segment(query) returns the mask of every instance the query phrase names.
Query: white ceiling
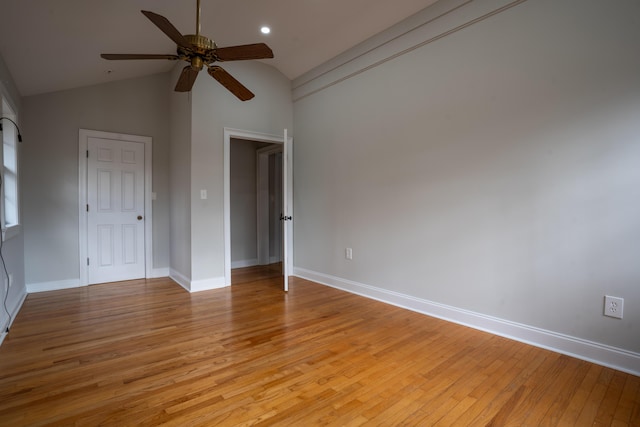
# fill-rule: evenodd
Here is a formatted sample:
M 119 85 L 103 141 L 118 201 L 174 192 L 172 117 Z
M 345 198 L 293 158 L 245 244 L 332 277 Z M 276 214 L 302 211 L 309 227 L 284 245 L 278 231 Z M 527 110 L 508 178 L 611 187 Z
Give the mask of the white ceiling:
M 0 0 L 0 51 L 22 96 L 26 96 L 168 71 L 176 62 L 161 60 L 131 61 L 108 61 L 100 58 L 100 53 L 146 53 L 175 54 L 175 44 L 147 19 L 139 10 L 149 10 L 164 16 L 183 34 L 195 34 L 196 0 Z M 201 20 L 202 34 L 214 40 L 220 47 L 265 41 L 272 49 L 276 58 L 263 61 L 275 66 L 291 80 L 435 2 L 435 0 L 201 0 L 202 15 Z M 269 25 L 273 30 L 267 37 L 259 32 L 262 25 Z

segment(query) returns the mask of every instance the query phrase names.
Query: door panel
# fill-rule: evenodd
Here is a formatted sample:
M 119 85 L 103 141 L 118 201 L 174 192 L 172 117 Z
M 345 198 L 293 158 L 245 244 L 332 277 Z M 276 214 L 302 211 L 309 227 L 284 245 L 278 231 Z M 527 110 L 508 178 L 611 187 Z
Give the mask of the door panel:
M 88 141 L 87 192 L 88 212 L 87 216 L 88 232 L 88 284 L 141 278 L 145 278 L 145 268 L 144 245 L 145 240 L 144 213 L 144 144 L 133 142 L 89 137 Z
M 113 256 L 114 246 L 113 225 L 107 224 L 97 224 L 97 255 L 96 260 L 98 265 L 102 267 L 108 267 L 113 266 Z

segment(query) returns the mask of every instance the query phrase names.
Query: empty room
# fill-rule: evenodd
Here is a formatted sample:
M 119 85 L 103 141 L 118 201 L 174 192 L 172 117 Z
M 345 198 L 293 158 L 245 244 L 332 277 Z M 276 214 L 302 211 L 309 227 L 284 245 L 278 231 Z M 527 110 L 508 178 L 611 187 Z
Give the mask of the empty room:
M 2 139 L 0 183 L 0 426 L 107 425 L 245 426 L 249 425 L 414 426 L 640 426 L 640 2 L 633 0 L 590 0 L 214 1 L 210 0 L 0 1 L 0 135 Z

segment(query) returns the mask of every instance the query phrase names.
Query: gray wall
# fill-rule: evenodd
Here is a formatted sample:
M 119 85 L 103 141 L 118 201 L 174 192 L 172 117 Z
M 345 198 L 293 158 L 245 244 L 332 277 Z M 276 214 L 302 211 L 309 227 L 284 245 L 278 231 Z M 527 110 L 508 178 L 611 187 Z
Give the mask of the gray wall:
M 640 353 L 640 72 L 640 2 L 631 0 L 611 2 L 596 0 L 531 0 L 442 38 L 430 39 L 479 15 L 472 9 L 505 2 L 494 1 L 474 3 L 332 70 L 333 63 L 294 81 L 295 164 L 295 266 L 300 269 L 462 309 Z M 603 295 L 625 297 L 624 320 L 603 317 Z M 353 261 L 345 261 L 344 248 L 353 247 Z M 438 3 L 433 11 L 455 2 Z M 418 37 L 403 45 L 403 39 Z
M 291 82 L 277 70 L 271 66 L 257 61 L 224 63 L 224 68 L 257 95 L 248 102 L 241 102 L 214 80 L 204 73 L 196 81 L 192 95 L 191 182 L 191 263 L 193 280 L 219 280 L 224 277 L 224 127 L 226 127 L 281 136 L 285 127 L 293 134 L 293 109 L 291 97 Z M 200 200 L 200 189 L 208 190 L 208 200 Z
M 256 151 L 258 143 L 253 141 L 231 139 L 230 148 L 230 176 L 231 230 L 231 255 L 232 269 L 237 265 L 244 266 L 257 263 L 257 220 Z
M 178 93 L 174 91 L 175 84 L 183 67 L 176 66 L 170 75 L 166 90 L 170 92 L 170 119 L 171 123 L 170 130 L 171 134 L 170 145 L 170 197 L 171 201 L 170 214 L 170 265 L 172 277 L 181 276 L 186 280 L 190 280 L 191 276 L 191 157 L 191 98 L 189 93 Z
M 21 302 L 26 294 L 26 289 L 24 273 L 24 230 L 21 233 L 3 242 L 2 247 L 2 254 L 5 261 L 7 270 L 13 277 L 13 285 L 7 290 L 6 278 L 4 270 L 0 268 L 0 300 L 4 301 L 6 295 L 6 306 L 14 320 Z M 1 55 L 0 56 L 0 92 L 2 96 L 11 106 L 18 116 L 18 123 L 25 137 L 18 147 L 18 160 L 19 174 L 23 173 L 24 163 L 23 147 L 28 142 L 24 133 L 24 125 L 21 98 Z M 0 334 L 4 332 L 9 323 L 9 317 L 5 311 L 4 303 L 0 308 Z M 14 126 L 9 122 L 3 120 L 2 126 Z M 24 198 L 25 190 L 20 193 L 20 199 Z M 23 184 L 19 183 L 20 189 L 24 188 Z M 22 212 L 22 220 L 24 223 L 24 212 Z
M 23 137 L 30 142 L 23 145 L 23 216 L 25 235 L 25 255 L 26 283 L 32 284 L 79 279 L 78 238 L 78 128 L 149 136 L 153 137 L 153 191 L 158 195 L 153 205 L 153 267 L 165 269 L 169 267 L 169 154 L 169 75 L 165 74 L 28 97 L 23 99 Z

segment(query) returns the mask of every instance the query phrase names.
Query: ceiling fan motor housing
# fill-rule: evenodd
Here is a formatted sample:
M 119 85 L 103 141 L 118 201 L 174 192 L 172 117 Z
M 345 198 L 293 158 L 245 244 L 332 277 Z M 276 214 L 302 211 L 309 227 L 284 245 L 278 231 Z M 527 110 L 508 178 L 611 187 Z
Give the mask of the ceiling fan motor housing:
M 204 36 L 200 35 L 184 35 L 184 38 L 195 47 L 195 51 L 200 54 L 204 54 L 208 50 L 217 48 L 215 42 Z
M 191 63 L 192 68 L 196 70 L 201 70 L 205 64 L 213 62 L 217 59 L 214 53 L 217 47 L 215 42 L 204 36 L 200 35 L 184 35 L 184 38 L 192 45 L 192 49 L 187 49 L 178 45 L 177 51 L 180 56 Z

